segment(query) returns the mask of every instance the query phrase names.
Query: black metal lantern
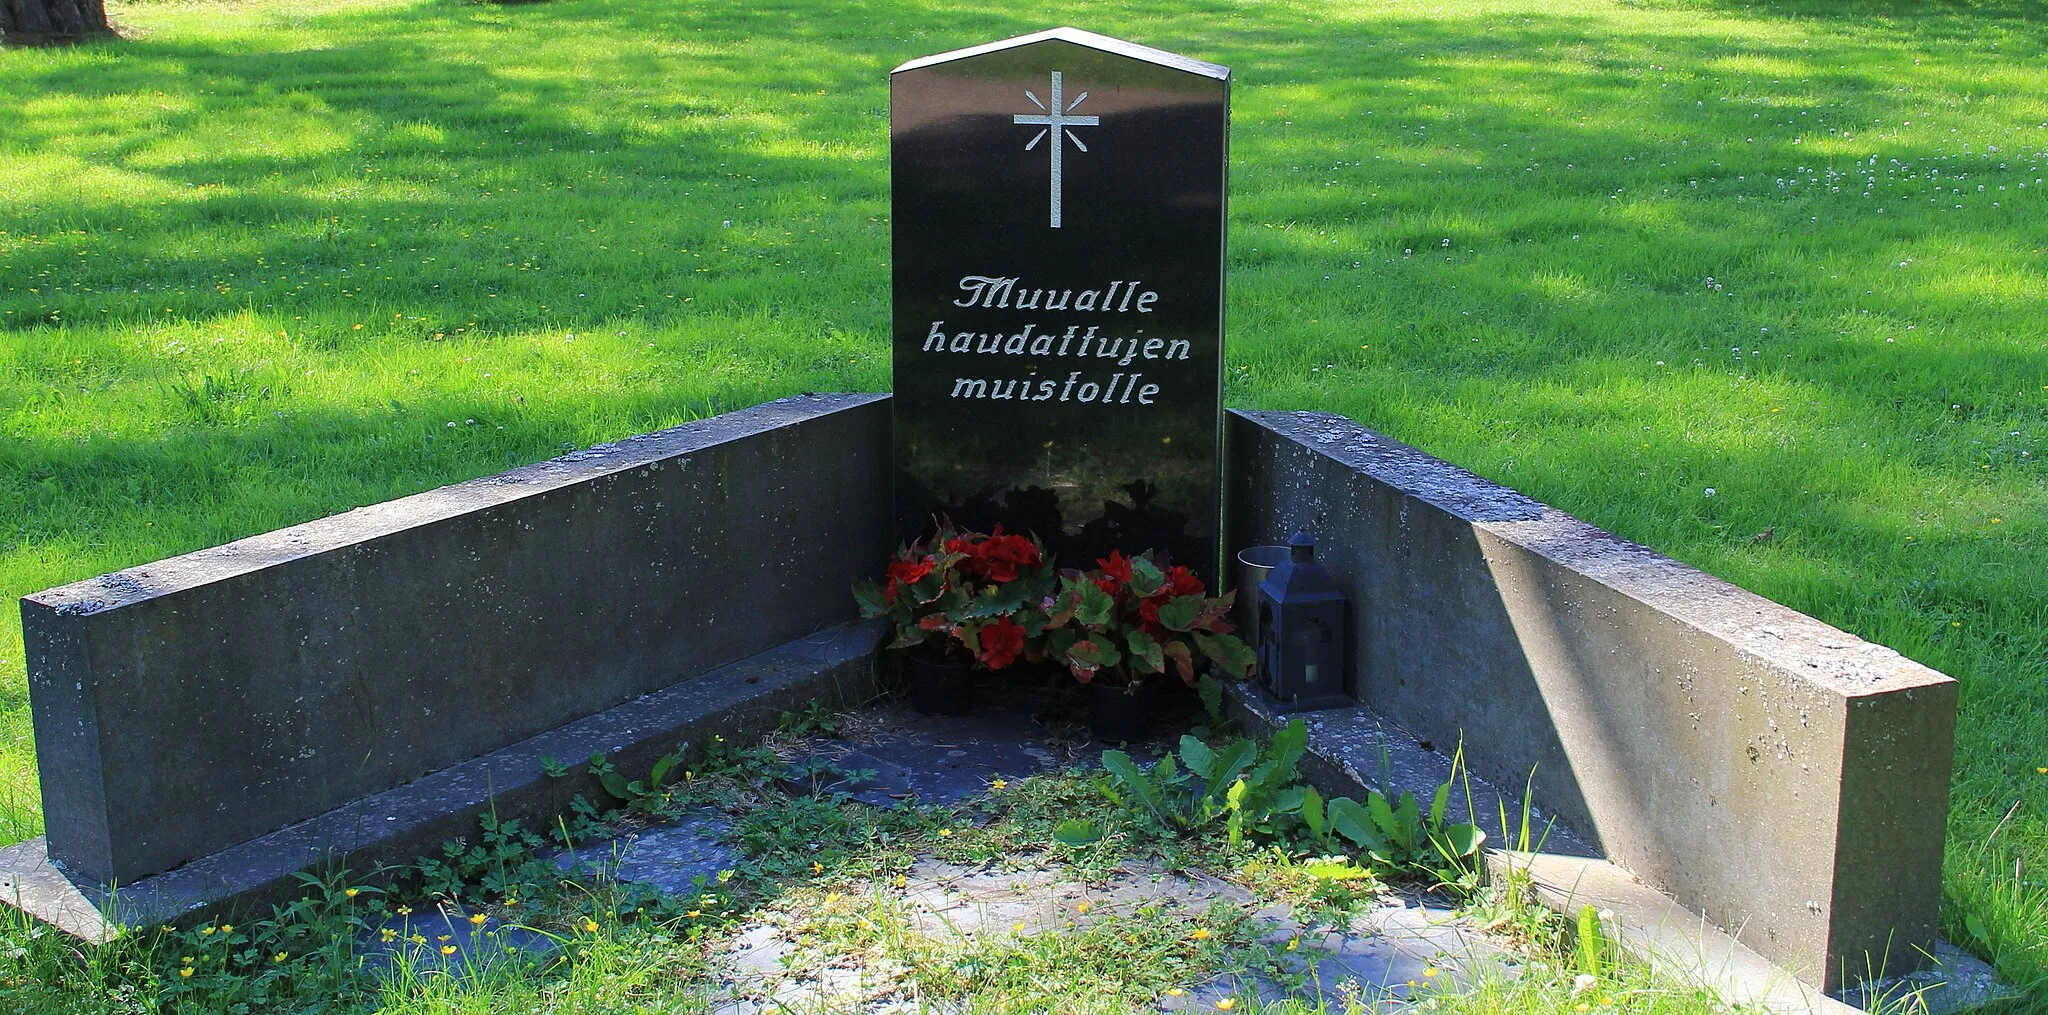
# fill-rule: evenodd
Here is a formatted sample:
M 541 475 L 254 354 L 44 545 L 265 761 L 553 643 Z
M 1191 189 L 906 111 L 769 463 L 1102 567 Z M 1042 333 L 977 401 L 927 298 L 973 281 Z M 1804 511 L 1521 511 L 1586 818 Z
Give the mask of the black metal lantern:
M 1289 559 L 1277 565 L 1257 590 L 1260 631 L 1258 663 L 1261 683 L 1283 711 L 1297 711 L 1353 704 L 1345 692 L 1346 600 L 1329 573 L 1313 560 L 1314 538 L 1300 531 L 1289 542 Z

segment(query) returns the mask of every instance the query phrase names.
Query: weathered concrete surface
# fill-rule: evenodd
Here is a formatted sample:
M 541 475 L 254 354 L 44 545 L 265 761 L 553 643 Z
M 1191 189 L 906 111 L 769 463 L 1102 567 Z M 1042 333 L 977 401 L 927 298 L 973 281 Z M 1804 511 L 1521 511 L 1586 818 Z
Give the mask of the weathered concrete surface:
M 1590 905 L 1599 913 L 1603 935 L 1665 976 L 1711 990 L 1731 1006 L 1790 1015 L 1849 1015 L 1866 1010 L 1914 1010 L 1936 1015 L 1973 1011 L 2019 995 L 1997 981 L 1994 971 L 1985 963 L 1942 942 L 1934 950 L 1935 962 L 1921 971 L 1856 985 L 1848 997 L 1867 1004 L 1849 1004 L 1804 982 L 1611 863 L 1601 859 L 1516 851 L 1491 851 L 1488 862 L 1496 878 L 1524 877 L 1538 902 L 1571 918 Z M 1919 999 L 1919 1005 L 1906 1004 L 1909 993 Z
M 32 595 L 21 602 L 50 854 L 75 878 L 129 884 L 853 617 L 846 581 L 877 568 L 889 549 L 888 406 L 880 394 L 794 397 Z
M 901 703 L 866 711 L 842 720 L 838 738 L 816 738 L 802 745 L 792 770 L 823 768 L 815 777 L 790 779 L 786 784 L 793 791 L 845 792 L 853 799 L 878 808 L 909 804 L 952 804 L 990 791 L 996 780 L 1019 781 L 1041 771 L 1079 762 L 1095 763 L 1100 751 L 1076 750 L 1073 743 L 1061 741 L 1039 721 L 1046 704 L 1041 690 L 992 681 L 977 691 L 975 711 L 961 716 L 925 716 Z
M 1485 832 L 1489 849 L 1518 846 L 1526 828 L 1527 845 L 1554 854 L 1596 858 L 1599 852 L 1531 800 L 1525 816 L 1522 786 L 1502 788 L 1458 768 L 1453 761 L 1457 744 L 1424 746 L 1412 733 L 1361 706 L 1296 713 L 1279 713 L 1275 702 L 1252 683 L 1226 684 L 1226 713 L 1263 739 L 1295 719 L 1302 720 L 1308 735 L 1307 749 L 1298 766 L 1304 780 L 1329 797 L 1348 796 L 1363 801 L 1362 792 L 1369 788 L 1395 798 L 1408 792 L 1426 807 L 1438 788 L 1448 781 L 1454 787 L 1447 801 L 1446 820 L 1474 824 Z
M 420 906 L 410 915 L 393 914 L 358 934 L 358 949 L 363 961 L 372 968 L 388 968 L 394 965 L 421 972 L 432 970 L 470 976 L 503 963 L 539 963 L 561 946 L 559 939 L 531 928 L 488 918 L 481 924 L 471 923 L 471 911 L 446 902 Z M 442 946 L 452 947 L 454 952 L 442 953 Z
M 1450 754 L 1422 747 L 1414 735 L 1363 707 L 1281 715 L 1253 684 L 1230 685 L 1227 707 L 1236 720 L 1264 737 L 1294 718 L 1304 719 L 1310 738 L 1300 768 L 1305 778 L 1329 795 L 1358 795 L 1367 787 L 1391 794 L 1409 792 L 1426 801 L 1447 780 L 1454 785 L 1448 808 L 1450 820 L 1474 822 L 1487 832 L 1486 864 L 1493 879 L 1522 878 L 1536 900 L 1571 920 L 1588 904 L 1604 915 L 1606 934 L 1665 976 L 1715 992 L 1725 1003 L 1792 1015 L 1843 1015 L 1857 1008 L 1837 997 L 1864 998 L 1897 1001 L 1910 992 L 1919 997 L 1931 1015 L 1971 1011 L 2015 995 L 1984 962 L 1938 941 L 1933 965 L 1899 976 L 1896 966 L 1880 980 L 1863 982 L 1868 970 L 1852 970 L 1851 983 L 1833 996 L 1798 978 L 1606 859 L 1533 804 L 1524 820 L 1519 787 L 1505 790 L 1455 772 Z
M 1612 535 L 1331 414 L 1255 412 L 1230 416 L 1232 546 L 1272 543 L 1303 527 L 1319 536 L 1318 558 L 1336 574 L 1355 607 L 1351 646 L 1356 694 L 1370 708 L 1441 747 L 1463 738 L 1472 771 L 1498 786 L 1533 781 L 1533 799 L 1613 861 L 1811 984 L 1834 989 L 1844 976 L 1886 963 L 1894 972 L 1933 951 L 1955 719 L 1956 684 L 1939 673 Z
M 816 700 L 832 707 L 866 700 L 875 693 L 875 652 L 883 631 L 878 621 L 843 625 L 807 636 L 435 773 L 187 863 L 174 870 L 122 885 L 112 892 L 61 871 L 50 862 L 41 837 L 0 850 L 0 899 L 76 936 L 99 942 L 130 926 L 225 913 L 261 912 L 266 904 L 293 896 L 303 887 L 292 874 L 340 856 L 367 878 L 379 864 L 408 864 L 448 839 L 474 835 L 477 816 L 487 810 L 535 824 L 562 812 L 576 793 L 602 800 L 603 790 L 581 765 L 562 778 L 544 777 L 542 758 L 575 760 L 603 753 L 622 771 L 643 771 L 682 742 L 701 743 L 715 733 L 740 741 L 774 730 L 783 712 L 800 711 Z
M 643 884 L 673 896 L 692 895 L 719 883 L 719 872 L 736 868 L 742 857 L 724 841 L 731 831 L 731 821 L 722 813 L 706 808 L 671 822 L 631 830 L 623 834 L 561 851 L 553 859 L 554 866 L 568 873 L 594 875 L 605 880 Z
M 1007 939 L 1084 933 L 1107 922 L 1147 914 L 1197 925 L 1221 913 L 1244 913 L 1258 926 L 1260 941 L 1276 947 L 1286 982 L 1275 978 L 1253 952 L 1230 956 L 1218 971 L 1185 970 L 1191 980 L 1151 1000 L 1161 1012 L 1219 1011 L 1218 1002 L 1231 997 L 1230 1008 L 1257 998 L 1270 1005 L 1286 999 L 1351 1011 L 1346 999 L 1357 998 L 1369 1009 L 1380 1002 L 1412 1000 L 1432 986 L 1513 977 L 1517 959 L 1488 937 L 1474 921 L 1426 898 L 1386 893 L 1338 925 L 1300 922 L 1287 905 L 1267 900 L 1224 878 L 1136 863 L 1090 876 L 1055 862 L 1005 870 L 995 863 L 964 866 L 924 856 L 915 862 L 900 887 L 877 881 L 849 889 L 855 900 L 764 911 L 763 918 L 716 946 L 709 956 L 722 984 L 713 1012 L 920 1012 L 966 1010 L 918 993 L 913 970 L 879 948 L 852 953 L 818 945 L 809 922 L 835 906 L 861 906 L 894 940 L 923 939 L 938 945 L 972 944 L 999 949 Z M 1124 1000 L 1129 1011 L 1145 1011 L 1147 1003 L 1133 995 Z

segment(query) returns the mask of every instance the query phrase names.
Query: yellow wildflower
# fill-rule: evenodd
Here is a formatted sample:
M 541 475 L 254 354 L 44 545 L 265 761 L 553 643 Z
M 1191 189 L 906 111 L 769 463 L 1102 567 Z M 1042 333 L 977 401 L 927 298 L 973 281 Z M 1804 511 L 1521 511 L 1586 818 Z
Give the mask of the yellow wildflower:
M 1235 998 L 1226 997 L 1217 1001 L 1215 1005 L 1218 1010 L 1228 1011 L 1234 1008 L 1236 1003 Z
M 953 834 L 953 830 L 949 828 L 941 828 L 938 833 L 941 837 L 949 837 Z
M 599 925 L 594 919 L 586 918 L 582 926 L 583 930 L 587 933 L 596 933 L 599 929 Z
M 222 924 L 220 928 L 220 933 L 227 934 L 232 932 L 234 928 L 231 924 Z
M 281 951 L 273 954 L 273 961 L 277 963 L 282 963 L 286 961 L 289 956 L 286 952 Z
M 1290 940 L 1286 947 L 1286 951 L 1293 951 L 1297 950 L 1301 940 L 1297 937 Z
M 480 926 L 488 920 L 488 915 L 484 913 L 477 913 L 472 915 L 467 919 L 471 924 Z
M 1167 994 L 1172 997 L 1178 997 L 1183 996 L 1185 992 L 1182 988 L 1175 987 L 1167 989 Z
M 407 916 L 411 914 L 413 910 L 409 905 L 400 905 L 395 911 L 401 916 Z
M 1000 792 L 1006 789 L 1008 784 L 1006 780 L 998 778 L 991 782 L 990 787 L 993 791 Z
M 1211 930 L 1205 927 L 1198 928 L 1193 932 L 1192 936 L 1196 941 L 1206 940 L 1212 936 Z
M 693 919 L 698 918 L 702 915 L 700 910 L 691 910 L 686 913 L 687 917 Z
M 1426 978 L 1433 978 L 1439 974 L 1438 968 L 1433 966 L 1427 966 L 1422 971 L 1422 975 Z
M 814 861 L 811 866 L 812 871 L 814 874 L 818 873 L 822 873 L 823 869 L 822 865 L 819 861 Z
M 211 936 L 217 932 L 217 928 L 212 926 L 208 926 L 201 929 L 200 933 L 204 936 Z
M 179 974 L 181 977 L 188 978 L 193 975 L 194 971 L 192 967 L 187 966 L 180 969 Z
M 440 948 L 440 953 L 445 956 L 454 955 L 457 950 L 456 946 L 450 945 L 445 945 Z
M 354 899 L 359 893 L 361 889 L 351 887 L 344 890 L 343 894 L 347 898 Z
M 1025 924 L 1021 921 L 1013 924 L 1013 932 L 1021 934 L 1025 931 Z

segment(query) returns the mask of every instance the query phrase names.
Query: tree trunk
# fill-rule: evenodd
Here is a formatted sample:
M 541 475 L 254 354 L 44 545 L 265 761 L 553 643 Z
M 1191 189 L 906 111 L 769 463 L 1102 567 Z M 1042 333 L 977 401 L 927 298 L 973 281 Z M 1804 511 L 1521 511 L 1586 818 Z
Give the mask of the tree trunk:
M 0 41 L 15 44 L 43 44 L 72 42 L 113 33 L 107 21 L 103 0 L 0 0 Z

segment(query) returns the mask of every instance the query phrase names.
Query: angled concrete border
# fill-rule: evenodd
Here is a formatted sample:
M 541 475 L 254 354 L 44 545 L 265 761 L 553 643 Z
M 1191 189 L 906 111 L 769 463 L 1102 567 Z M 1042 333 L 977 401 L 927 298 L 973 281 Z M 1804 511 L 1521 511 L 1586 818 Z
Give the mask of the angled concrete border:
M 844 580 L 879 568 L 889 549 L 888 408 L 885 395 L 796 396 L 35 594 L 21 600 L 49 852 L 75 879 L 132 884 L 855 616 Z
M 259 910 L 304 890 L 294 873 L 341 860 L 368 882 L 381 864 L 404 864 L 431 853 L 445 840 L 474 834 L 476 817 L 487 811 L 530 822 L 551 820 L 578 793 L 601 800 L 602 790 L 579 762 L 597 753 L 626 771 L 646 771 L 657 758 L 685 742 L 700 744 L 715 733 L 739 740 L 772 731 L 784 712 L 799 712 L 816 701 L 830 706 L 858 703 L 875 694 L 875 651 L 883 632 L 878 621 L 832 627 L 479 757 L 113 890 L 72 878 L 50 860 L 43 837 L 0 849 L 0 900 L 87 941 L 106 941 L 127 927 Z M 572 775 L 554 780 L 543 775 L 544 757 L 572 763 Z
M 792 399 L 29 597 L 38 736 L 44 767 L 53 843 L 65 828 L 89 863 L 65 870 L 37 843 L 0 850 L 0 892 L 82 931 L 108 901 L 89 862 L 112 862 L 118 832 L 180 785 L 142 764 L 167 742 L 151 720 L 208 749 L 201 817 L 244 809 L 276 823 L 260 830 L 199 828 L 200 860 L 161 849 L 130 854 L 126 909 L 135 916 L 193 914 L 230 897 L 251 898 L 323 849 L 398 860 L 466 825 L 476 812 L 475 771 L 503 797 L 511 786 L 488 759 L 616 712 L 656 687 L 712 708 L 739 661 L 850 615 L 841 586 L 805 577 L 870 570 L 887 551 L 888 396 L 854 395 Z M 1544 850 L 1617 867 L 1574 866 L 1573 882 L 1642 886 L 1809 987 L 1831 991 L 1860 970 L 1950 955 L 1933 937 L 1954 718 L 1952 680 L 1331 415 L 1232 413 L 1228 426 L 1231 546 L 1270 542 L 1307 527 L 1358 609 L 1351 648 L 1359 710 L 1312 718 L 1318 742 L 1408 744 L 1413 772 L 1428 772 L 1461 737 L 1481 786 L 1521 787 L 1559 827 Z M 559 697 L 518 723 L 471 715 L 448 745 L 378 722 L 377 694 L 474 703 L 499 659 L 600 676 L 594 684 L 531 684 Z M 336 791 L 263 809 L 253 783 L 206 776 L 290 763 L 299 742 L 223 705 L 240 689 L 268 698 L 271 716 L 345 716 L 324 757 L 293 770 Z M 337 778 L 325 758 L 422 742 L 442 753 L 368 778 Z M 1332 748 L 1311 759 L 1310 775 L 1333 788 L 1374 783 L 1369 761 Z M 716 623 L 733 601 L 774 602 L 789 630 Z M 310 607 L 264 601 L 286 576 L 332 591 Z M 1503 834 L 1492 813 L 1519 814 L 1519 791 L 1483 790 L 1473 816 Z M 857 654 L 801 663 L 865 682 L 873 634 Z M 409 822 L 380 800 L 408 791 L 444 813 Z M 737 559 L 754 568 L 739 584 L 690 580 Z M 426 629 L 451 629 L 468 647 L 437 656 Z M 411 677 L 366 688 L 365 658 Z M 393 835 L 360 832 L 381 805 Z M 167 686 L 188 701 L 122 694 Z M 725 633 L 712 637 L 673 620 L 684 615 Z M 542 626 L 552 610 L 585 626 Z M 275 691 L 313 694 L 317 708 Z
M 1710 990 L 1729 1003 L 1790 1015 L 1853 1015 L 1867 1010 L 1914 1011 L 1937 1015 L 1972 1011 L 2020 996 L 1999 981 L 1990 965 L 1942 941 L 1918 971 L 1863 980 L 1837 995 L 1821 992 L 1615 865 L 1602 859 L 1497 849 L 1488 853 L 1489 868 L 1495 878 L 1525 878 L 1537 902 L 1569 918 L 1588 905 L 1599 914 L 1603 935 L 1663 975 Z M 1843 998 L 1862 999 L 1862 1005 L 1847 1003 Z
M 1299 528 L 1319 536 L 1318 558 L 1335 574 L 1355 609 L 1350 647 L 1354 692 L 1363 705 L 1440 746 L 1463 740 L 1472 772 L 1499 786 L 1531 784 L 1534 800 L 1604 856 L 1809 984 L 1828 991 L 1868 969 L 1910 970 L 1934 954 L 1957 693 L 1952 679 L 1331 414 L 1233 412 L 1228 426 L 1232 546 L 1279 542 Z
M 1522 792 L 1454 771 L 1453 747 L 1425 746 L 1413 733 L 1363 707 L 1280 715 L 1256 689 L 1232 687 L 1227 704 L 1233 719 L 1264 736 L 1295 718 L 1303 719 L 1310 736 L 1301 768 L 1305 778 L 1325 794 L 1358 796 L 1368 789 L 1396 795 L 1407 791 L 1426 801 L 1440 785 L 1452 780 L 1451 820 L 1477 823 L 1488 834 L 1487 873 L 1497 883 L 1520 884 L 1535 901 L 1565 917 L 1570 928 L 1584 905 L 1601 914 L 1603 933 L 1626 953 L 1650 965 L 1660 975 L 1713 992 L 1726 1003 L 1788 1015 L 1846 1015 L 1863 1010 L 1841 997 L 1883 999 L 1896 1005 L 1913 995 L 1930 1015 L 1968 1012 L 2016 996 L 1985 962 L 1938 941 L 1932 963 L 1918 971 L 1860 983 L 1840 996 L 1826 993 L 1764 957 L 1611 862 L 1532 802 L 1524 819 Z

